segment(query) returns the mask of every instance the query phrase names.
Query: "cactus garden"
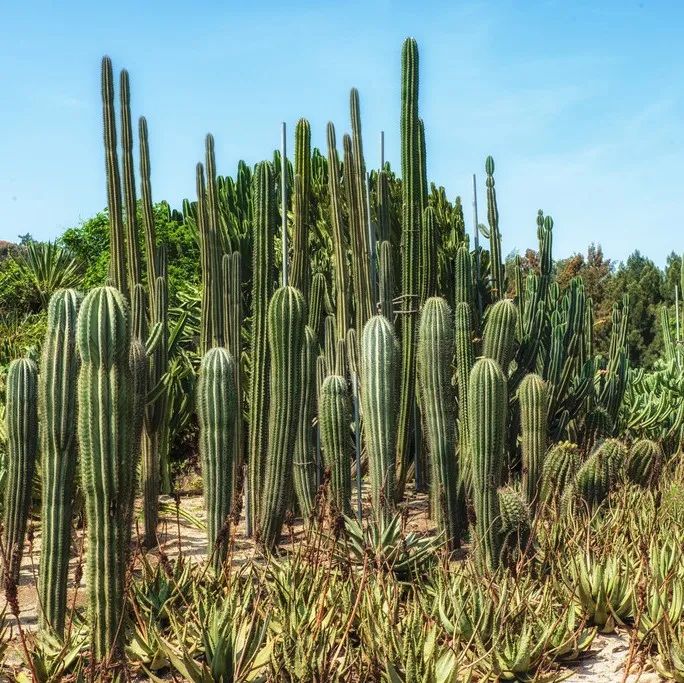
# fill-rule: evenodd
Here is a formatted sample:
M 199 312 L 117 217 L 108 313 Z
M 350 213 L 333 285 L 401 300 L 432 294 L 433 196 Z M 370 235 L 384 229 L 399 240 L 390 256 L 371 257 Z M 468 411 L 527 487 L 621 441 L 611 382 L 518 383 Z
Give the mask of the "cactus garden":
M 35 309 L 22 319 L 9 298 L 0 305 L 0 573 L 0 677 L 21 681 L 366 681 L 437 683 L 495 681 L 684 681 L 684 339 L 679 328 L 684 272 L 680 258 L 672 259 L 656 314 L 657 339 L 647 356 L 635 341 L 645 306 L 626 286 L 607 304 L 588 268 L 554 256 L 554 234 L 565 229 L 544 209 L 529 217 L 529 250 L 506 257 L 502 245 L 507 198 L 497 187 L 497 162 L 483 150 L 473 217 L 468 210 L 472 188 L 452 198 L 431 174 L 422 108 L 419 44 L 409 37 L 395 57 L 401 95 L 397 106 L 401 167 L 373 161 L 363 130 L 363 92 L 350 90 L 348 122 L 320 131 L 326 148 L 315 148 L 308 119 L 294 120 L 272 157 L 223 173 L 212 134 L 207 135 L 187 198 L 174 208 L 153 195 L 155 131 L 136 110 L 135 80 L 104 56 L 101 70 L 102 148 L 106 176 L 97 255 L 87 263 L 78 255 L 87 233 L 71 229 L 56 243 L 30 242 L 12 249 L 0 264 L 0 277 L 22 278 L 35 294 Z M 611 647 L 620 653 L 612 671 L 592 677 L 590 663 Z

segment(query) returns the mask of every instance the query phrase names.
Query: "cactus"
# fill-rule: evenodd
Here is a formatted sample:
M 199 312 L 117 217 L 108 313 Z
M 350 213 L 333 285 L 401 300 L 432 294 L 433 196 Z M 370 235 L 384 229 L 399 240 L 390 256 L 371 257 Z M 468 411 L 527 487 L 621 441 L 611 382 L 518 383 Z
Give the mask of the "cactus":
M 331 210 L 332 238 L 334 253 L 333 267 L 335 290 L 335 299 L 336 339 L 345 338 L 349 323 L 349 299 L 347 285 L 348 277 L 347 252 L 347 242 L 344 228 L 340 182 L 340 165 L 336 145 L 335 130 L 332 123 L 328 123 L 327 128 L 328 160 L 328 179 Z
M 379 312 L 385 316 L 391 322 L 393 322 L 394 316 L 393 299 L 394 301 L 394 265 L 392 244 L 388 241 L 381 241 L 378 250 L 379 272 Z
M 42 351 L 38 401 L 42 426 L 41 433 L 42 473 L 43 488 L 41 504 L 41 520 L 42 550 L 39 579 L 39 603 L 41 607 L 41 629 L 54 631 L 59 637 L 63 635 L 67 605 L 67 586 L 77 459 L 76 420 L 76 402 L 79 359 L 76 353 L 76 325 L 82 296 L 74 290 L 60 290 L 53 295 L 49 303 L 47 329 Z
M 12 361 L 8 369 L 6 383 L 7 472 L 4 497 L 3 545 L 4 585 L 6 590 L 18 581 L 23 551 L 23 547 L 30 510 L 32 485 L 38 446 L 38 433 L 37 394 L 38 370 L 34 361 L 25 358 Z
M 315 460 L 312 425 L 315 411 L 316 367 L 316 340 L 313 330 L 307 325 L 305 329 L 305 336 L 301 354 L 301 381 L 297 421 L 297 433 L 295 442 L 293 463 L 294 473 L 294 485 L 296 497 L 303 518 L 309 518 L 314 509 L 315 504 L 316 484 Z
M 546 451 L 548 420 L 547 412 L 548 408 L 548 393 L 544 381 L 537 374 L 527 374 L 521 383 L 518 390 L 520 410 L 523 474 L 523 488 L 527 502 L 533 513 L 541 499 L 540 488 L 544 455 Z
M 308 325 L 311 329 L 317 340 L 321 331 L 321 326 L 326 297 L 326 281 L 325 277 L 322 273 L 318 272 L 313 275 L 311 282 L 311 292 L 308 309 Z
M 608 439 L 595 449 L 578 471 L 573 489 L 574 497 L 586 504 L 591 510 L 595 510 L 605 501 L 619 479 L 626 460 L 626 449 L 620 442 L 614 439 Z
M 626 465 L 626 475 L 628 480 L 635 484 L 644 488 L 652 488 L 657 484 L 664 466 L 664 455 L 661 447 L 657 442 L 646 439 L 641 439 L 632 445 Z
M 532 524 L 531 519 L 530 509 L 524 496 L 514 488 L 509 486 L 498 490 L 498 502 L 500 511 L 501 545 L 500 563 L 509 564 L 528 548 Z
M 103 112 L 103 122 L 106 178 L 109 225 L 110 262 L 109 271 L 109 281 L 127 297 L 128 292 L 125 241 L 122 212 L 121 185 L 117 149 L 116 120 L 114 106 L 114 92 L 112 64 L 110 58 L 106 56 L 102 58 L 101 81 L 101 88 Z
M 120 657 L 124 630 L 122 626 L 124 607 L 125 563 L 127 555 L 125 523 L 130 519 L 132 500 L 132 381 L 129 360 L 130 335 L 127 304 L 119 291 L 109 286 L 93 289 L 86 297 L 80 308 L 77 331 L 77 342 L 81 360 L 78 384 L 78 430 L 82 480 L 85 501 L 87 524 L 86 528 L 88 604 L 94 656 L 98 662 L 109 656 Z
M 196 401 L 200 433 L 199 444 L 205 503 L 207 514 L 208 551 L 213 569 L 220 570 L 226 557 L 228 546 L 227 527 L 230 517 L 232 503 L 235 448 L 234 432 L 236 420 L 235 362 L 226 348 L 216 347 L 205 353 L 200 366 Z
M 474 304 L 474 296 L 472 266 L 472 259 L 466 243 L 462 243 L 456 251 L 455 270 L 455 303 L 467 303 L 472 308 Z
M 430 297 L 435 296 L 437 292 L 437 267 L 438 245 L 437 241 L 439 237 L 434 209 L 428 205 L 423 212 L 420 255 L 420 299 L 421 305 Z
M 152 400 L 146 401 L 142 445 L 142 478 L 145 530 L 144 543 L 147 548 L 155 547 L 157 541 L 156 532 L 158 520 L 158 502 L 160 487 L 160 449 L 164 415 L 166 410 L 166 393 L 162 392 Z M 168 365 L 168 291 L 165 277 L 159 277 L 153 285 L 154 293 L 153 300 L 154 308 L 151 312 L 151 319 L 158 328 L 158 338 L 148 358 L 148 366 L 147 389 L 152 393 L 161 382 Z
M 420 238 L 423 203 L 423 191 L 420 167 L 421 151 L 421 139 L 418 112 L 418 50 L 416 41 L 409 37 L 404 43 L 402 53 L 401 136 L 402 182 L 402 230 L 401 297 L 400 334 L 402 349 L 401 384 L 398 405 L 396 456 L 398 475 L 397 497 L 402 497 L 410 462 L 411 425 L 414 412 L 416 371 L 416 342 L 419 288 Z
M 490 241 L 490 267 L 492 294 L 495 299 L 502 299 L 505 295 L 504 272 L 501 247 L 501 234 L 499 228 L 499 216 L 496 197 L 494 174 L 495 165 L 492 157 L 488 156 L 485 163 L 487 196 L 487 212 L 489 228 L 487 235 Z
M 555 444 L 547 453 L 543 463 L 541 497 L 544 502 L 549 503 L 561 497 L 572 485 L 581 464 L 578 445 L 566 441 Z
M 451 383 L 451 361 L 454 343 L 453 321 L 450 309 L 445 299 L 434 297 L 425 302 L 420 319 L 418 346 L 418 376 L 421 395 L 421 407 L 431 466 L 431 508 L 439 530 L 443 533 L 450 548 L 458 548 L 463 521 L 460 516 L 464 503 L 459 500 L 461 489 L 458 478 L 456 447 L 456 423 L 453 390 Z
M 481 358 L 473 365 L 469 380 L 469 430 L 476 523 L 476 538 L 481 561 L 487 567 L 494 569 L 498 566 L 501 547 L 501 537 L 499 525 L 499 505 L 497 491 L 501 483 L 504 455 L 504 445 L 507 414 L 507 382 L 500 367 L 493 359 Z
M 295 189 L 292 208 L 293 214 L 292 250 L 293 256 L 292 261 L 291 284 L 302 292 L 305 298 L 308 299 L 310 283 L 310 255 L 308 239 L 310 217 L 309 212 L 311 189 L 311 133 L 309 121 L 302 118 L 297 122 L 295 130 Z
M 297 289 L 286 285 L 276 290 L 269 304 L 268 313 L 268 335 L 271 364 L 270 369 L 268 431 L 269 438 L 260 514 L 260 529 L 259 540 L 265 549 L 271 550 L 276 546 L 284 519 L 286 507 L 293 495 L 291 486 L 293 454 L 297 428 L 297 406 L 301 382 L 301 357 L 306 319 L 306 309 L 303 297 Z
M 248 491 L 249 509 L 248 528 L 250 532 L 255 531 L 259 518 L 268 435 L 268 419 L 269 401 L 268 384 L 269 360 L 267 330 L 267 312 L 273 288 L 274 259 L 273 238 L 276 229 L 275 190 L 272 170 L 269 163 L 263 162 L 258 165 L 253 178 L 253 219 L 252 312 L 250 360 L 251 374 L 249 389 L 249 406 Z
M 374 514 L 377 520 L 388 520 L 394 501 L 394 477 L 396 426 L 396 398 L 395 391 L 397 375 L 398 346 L 392 325 L 384 316 L 376 315 L 367 322 L 363 332 L 360 351 L 361 371 L 361 391 L 364 438 L 368 455 L 371 493 Z
M 459 459 L 459 472 L 461 480 L 465 485 L 467 489 L 471 489 L 472 466 L 469 445 L 468 393 L 470 372 L 474 363 L 473 337 L 471 307 L 469 303 L 463 301 L 456 304 L 455 317 L 455 347 L 458 396 Z
M 350 435 L 351 414 L 348 388 L 345 378 L 339 375 L 330 375 L 325 379 L 321 388 L 321 395 L 319 413 L 320 434 L 325 466 L 330 471 L 330 502 L 333 514 L 351 515 L 351 465 L 350 454 L 351 450 Z
M 483 355 L 497 362 L 506 377 L 507 376 L 510 363 L 513 358 L 517 319 L 517 310 L 513 302 L 507 299 L 498 300 L 488 311 L 483 338 Z

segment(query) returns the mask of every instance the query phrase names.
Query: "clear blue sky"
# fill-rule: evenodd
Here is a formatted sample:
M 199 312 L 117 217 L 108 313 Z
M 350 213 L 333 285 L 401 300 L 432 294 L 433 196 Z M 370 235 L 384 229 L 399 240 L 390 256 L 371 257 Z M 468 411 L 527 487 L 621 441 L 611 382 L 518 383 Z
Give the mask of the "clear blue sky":
M 539 207 L 555 216 L 555 256 L 585 250 L 588 242 L 599 241 L 609 257 L 620 260 L 637 248 L 662 265 L 670 250 L 684 251 L 681 215 L 684 208 L 684 2 L 642 0 L 451 2 L 368 0 L 364 2 L 198 2 L 121 0 L 114 2 L 4 0 L 0 12 L 0 240 L 26 232 L 47 240 L 105 206 L 99 82 L 100 57 L 105 53 L 131 73 L 134 115 L 145 114 L 149 122 L 155 199 L 167 198 L 174 207 L 194 192 L 194 166 L 203 154 L 203 137 L 209 130 L 216 136 L 219 173 L 232 173 L 240 157 L 251 163 L 268 156 L 278 144 L 280 122 L 306 116 L 312 123 L 314 143 L 323 147 L 326 121 L 334 120 L 340 133 L 348 128 L 348 91 L 353 85 L 360 89 L 367 165 L 377 165 L 379 130 L 386 130 L 387 158 L 397 167 L 401 44 L 407 34 L 418 39 L 421 59 L 421 112 L 427 128 L 428 174 L 452 195 L 463 194 L 470 228 L 470 175 L 482 171 L 485 156 L 492 153 L 497 163 L 497 185 L 505 252 L 534 245 L 535 214 Z

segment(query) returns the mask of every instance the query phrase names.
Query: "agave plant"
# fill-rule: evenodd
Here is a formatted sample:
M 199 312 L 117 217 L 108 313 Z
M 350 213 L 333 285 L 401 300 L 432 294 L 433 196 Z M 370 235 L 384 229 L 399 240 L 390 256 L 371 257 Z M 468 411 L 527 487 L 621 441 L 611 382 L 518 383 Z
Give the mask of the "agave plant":
M 30 678 L 25 674 L 19 674 L 16 680 L 28 683 L 31 679 L 36 683 L 59 683 L 69 676 L 70 680 L 78 681 L 83 680 L 83 670 L 84 666 L 83 657 L 87 651 L 87 633 L 85 628 L 76 628 L 70 632 L 65 642 L 45 631 L 30 639 L 27 648 L 23 653 L 25 664 L 32 674 Z
M 80 263 L 65 249 L 52 242 L 29 242 L 16 259 L 17 264 L 22 272 L 29 280 L 41 305 L 45 307 L 53 293 L 60 289 L 76 287 L 79 283 L 82 269 Z

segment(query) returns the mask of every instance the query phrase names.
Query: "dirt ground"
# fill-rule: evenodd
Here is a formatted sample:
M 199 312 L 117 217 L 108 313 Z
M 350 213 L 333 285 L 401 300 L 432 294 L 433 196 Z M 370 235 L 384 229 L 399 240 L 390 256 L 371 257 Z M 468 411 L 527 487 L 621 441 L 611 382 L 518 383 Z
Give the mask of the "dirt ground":
M 206 556 L 207 547 L 202 496 L 194 495 L 181 497 L 180 514 L 176 514 L 176 504 L 172 498 L 163 498 L 158 537 L 160 548 L 148 553 L 148 558 L 158 558 L 162 552 L 171 559 L 180 555 L 192 561 L 202 562 Z M 627 632 L 609 635 L 597 635 L 590 652 L 567 671 L 567 683 L 653 683 L 662 679 L 653 672 L 638 673 L 638 664 L 631 666 L 633 673 L 625 675 L 625 664 L 629 657 L 630 640 Z M 40 532 L 36 533 L 31 543 L 27 543 L 22 564 L 18 592 L 21 625 L 27 632 L 37 629 L 38 597 L 36 590 L 40 552 Z M 429 518 L 427 497 L 423 494 L 411 494 L 407 503 L 407 530 L 419 533 L 429 533 L 434 528 Z M 233 561 L 240 564 L 258 553 L 253 542 L 246 534 L 244 513 L 235 534 Z M 82 605 L 85 598 L 85 576 L 78 586 L 74 585 L 74 573 L 81 553 L 82 535 L 77 533 L 70 566 L 71 583 L 68 592 L 70 604 Z M 289 532 L 283 536 L 281 545 L 286 546 L 299 541 L 305 533 L 301 521 L 297 519 Z M 19 664 L 21 660 L 16 641 L 16 625 L 11 615 L 6 618 L 15 638 L 8 651 L 8 663 Z M 0 599 L 0 612 L 5 604 L 3 595 Z M 134 529 L 134 540 L 140 537 Z M 364 514 L 368 511 L 364 503 Z

